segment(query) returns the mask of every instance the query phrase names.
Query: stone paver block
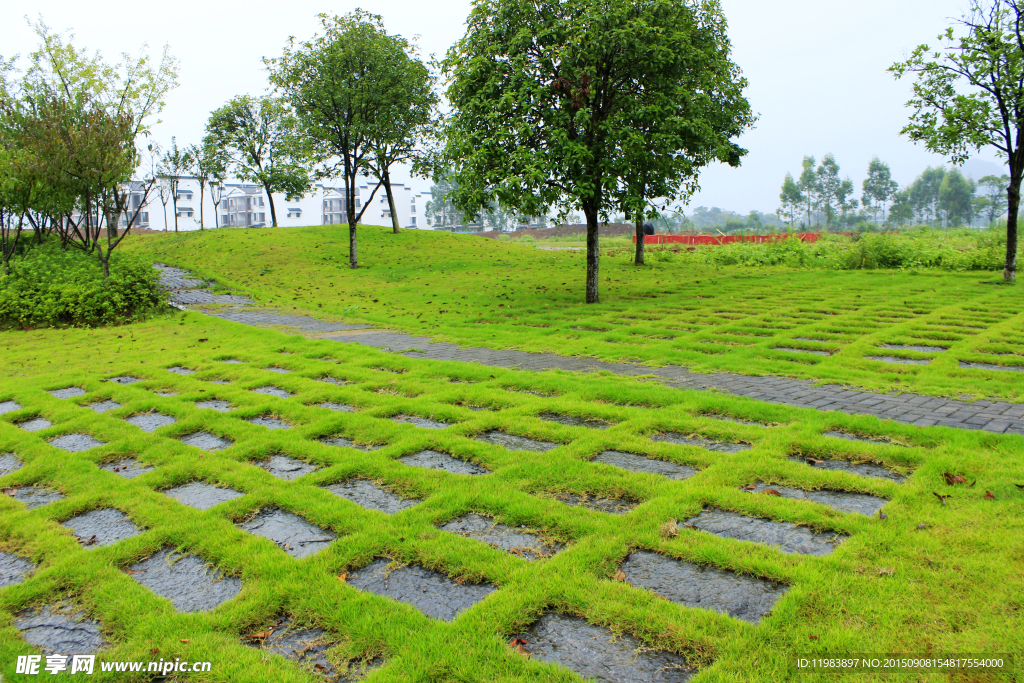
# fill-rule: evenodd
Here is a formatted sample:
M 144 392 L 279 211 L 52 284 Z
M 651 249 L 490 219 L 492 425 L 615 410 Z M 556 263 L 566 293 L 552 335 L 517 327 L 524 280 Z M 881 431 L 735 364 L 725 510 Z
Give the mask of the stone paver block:
M 404 499 L 390 491 L 386 488 L 371 481 L 359 478 L 352 478 L 323 488 L 328 491 L 368 509 L 380 511 L 390 515 L 412 507 L 420 503 L 420 499 Z
M 158 595 L 171 601 L 176 610 L 187 613 L 212 610 L 224 602 L 233 598 L 241 591 L 241 581 L 237 578 L 222 576 L 219 571 L 210 567 L 200 558 L 194 555 L 179 555 L 170 548 L 164 548 L 148 558 L 129 567 L 132 578 Z
M 401 414 L 391 418 L 392 420 L 400 423 L 411 424 L 417 427 L 428 429 L 444 429 L 452 425 L 449 423 L 443 422 L 421 417 Z
M 552 556 L 564 548 L 563 544 L 544 539 L 535 533 L 507 526 L 475 513 L 469 513 L 439 526 L 442 530 L 468 537 L 527 560 L 532 560 Z
M 865 494 L 831 490 L 806 490 L 788 487 L 776 484 L 764 484 L 759 482 L 743 489 L 749 493 L 769 495 L 776 495 L 786 498 L 816 502 L 844 512 L 855 512 L 870 516 L 877 512 L 889 502 L 887 499 Z M 767 493 L 772 490 L 776 493 Z
M 82 546 L 91 549 L 111 545 L 119 541 L 142 533 L 141 529 L 135 525 L 129 517 L 119 510 L 107 508 L 94 510 L 75 517 L 63 523 L 78 539 Z
M 87 407 L 98 413 L 104 413 L 121 407 L 122 405 L 112 400 L 105 400 L 100 402 L 89 404 Z
M 256 515 L 238 525 L 241 529 L 270 540 L 292 557 L 301 558 L 314 554 L 325 548 L 337 538 L 335 534 L 309 522 L 297 515 L 279 509 L 265 508 Z
M 721 442 L 697 436 L 689 436 L 672 432 L 660 434 L 651 437 L 652 441 L 698 447 L 707 450 L 726 453 L 734 453 L 748 450 L 752 447 L 748 444 L 743 443 Z
M 399 462 L 411 466 L 445 471 L 455 474 L 480 475 L 488 474 L 489 470 L 477 464 L 456 458 L 446 453 L 427 449 L 399 458 Z
M 15 401 L 11 400 L 8 400 L 0 402 L 0 415 L 1 415 L 21 409 L 21 405 Z
M 105 645 L 100 623 L 87 617 L 69 603 L 57 603 L 34 609 L 29 609 L 14 619 L 13 626 L 19 630 L 26 641 L 32 645 L 41 649 L 47 655 L 66 655 L 64 663 L 68 665 L 71 655 L 85 655 L 94 654 Z M 41 663 L 45 666 L 46 660 Z
M 0 453 L 0 477 L 13 473 L 22 467 L 22 463 L 18 457 L 12 453 Z
M 126 418 L 125 422 L 133 425 L 148 433 L 152 433 L 161 427 L 173 424 L 178 420 L 173 417 L 156 412 L 149 412 Z
M 281 455 L 274 455 L 268 459 L 255 463 L 260 467 L 279 479 L 288 480 L 296 479 L 309 473 L 315 471 L 317 467 L 303 461 Z
M 29 432 L 41 431 L 52 426 L 52 423 L 43 418 L 36 418 L 18 423 L 17 426 Z
M 283 398 L 289 398 L 295 395 L 292 393 L 274 386 L 264 386 L 251 390 L 256 393 Z
M 51 440 L 49 443 L 53 446 L 69 452 L 82 452 L 105 444 L 86 434 L 74 433 L 61 436 Z
M 735 512 L 709 509 L 703 511 L 698 515 L 684 522 L 684 526 L 691 527 L 723 537 L 778 547 L 782 552 L 792 554 L 825 555 L 830 554 L 838 543 L 846 538 L 842 534 L 813 532 L 810 528 L 788 523 L 745 516 Z
M 105 464 L 100 468 L 115 473 L 127 479 L 131 479 L 151 471 L 155 468 L 140 463 L 133 458 L 127 458 L 118 461 Z
M 88 392 L 79 387 L 69 387 L 62 389 L 48 391 L 51 395 L 57 398 L 62 399 L 72 398 L 84 395 Z
M 245 495 L 230 488 L 219 488 L 203 482 L 191 482 L 186 484 L 166 490 L 164 493 L 175 500 L 200 510 L 206 510 L 219 504 Z
M 555 448 L 562 444 L 531 439 L 524 437 L 512 435 L 496 430 L 491 430 L 475 436 L 475 440 L 494 445 L 501 446 L 511 451 L 526 450 L 541 452 L 546 452 Z
M 0 551 L 0 588 L 21 583 L 25 578 L 36 566 L 28 559 L 12 553 Z
M 697 472 L 694 468 L 672 462 L 654 459 L 646 456 L 612 450 L 608 450 L 596 455 L 592 462 L 610 465 L 636 472 L 648 472 L 672 479 L 681 480 L 694 476 Z
M 231 440 L 217 436 L 205 431 L 200 431 L 184 436 L 180 438 L 181 443 L 211 452 L 221 450 L 230 446 L 234 443 Z
M 492 584 L 460 583 L 442 574 L 414 565 L 391 567 L 391 561 L 380 557 L 361 569 L 349 573 L 347 581 L 350 586 L 411 605 L 432 618 L 450 621 L 495 590 Z

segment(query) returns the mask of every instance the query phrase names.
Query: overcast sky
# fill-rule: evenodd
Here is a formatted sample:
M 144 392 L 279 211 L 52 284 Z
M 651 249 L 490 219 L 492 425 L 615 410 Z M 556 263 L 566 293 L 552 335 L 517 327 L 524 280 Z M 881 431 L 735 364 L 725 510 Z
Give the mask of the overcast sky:
M 722 0 L 736 60 L 750 83 L 747 95 L 760 121 L 738 142 L 750 151 L 741 168 L 711 167 L 701 175 L 702 191 L 689 202 L 690 206 L 716 206 L 744 213 L 752 209 L 768 212 L 776 210 L 780 186 L 787 170 L 798 176 L 803 155 L 834 154 L 844 174 L 854 179 L 858 194 L 870 158 L 875 154 L 891 165 L 895 179 L 902 185 L 911 182 L 925 166 L 944 162 L 898 135 L 907 118 L 910 80 L 897 81 L 885 70 L 921 42 L 935 44 L 935 36 L 967 7 L 967 0 L 861 0 L 847 3 L 822 0 Z M 28 54 L 37 44 L 22 15 L 41 16 L 54 30 L 73 29 L 77 46 L 101 51 L 110 61 L 147 43 L 155 56 L 166 43 L 181 63 L 180 86 L 171 93 L 153 137 L 164 146 L 175 135 L 180 145 L 199 141 L 209 112 L 239 93 L 261 94 L 267 86 L 261 58 L 279 55 L 288 37 L 309 38 L 318 28 L 317 12 L 325 11 L 325 3 L 296 0 L 278 3 L 180 0 L 170 3 L 127 1 L 10 0 L 0 15 L 0 55 Z M 383 15 L 388 31 L 417 37 L 423 52 L 441 55 L 462 35 L 470 1 L 379 0 L 365 7 Z M 973 161 L 967 167 L 977 177 L 996 168 Z M 326 4 L 340 15 L 360 5 L 338 2 Z M 412 188 L 424 192 L 431 185 L 426 179 L 412 179 Z M 997 161 L 991 153 L 982 153 L 978 160 Z

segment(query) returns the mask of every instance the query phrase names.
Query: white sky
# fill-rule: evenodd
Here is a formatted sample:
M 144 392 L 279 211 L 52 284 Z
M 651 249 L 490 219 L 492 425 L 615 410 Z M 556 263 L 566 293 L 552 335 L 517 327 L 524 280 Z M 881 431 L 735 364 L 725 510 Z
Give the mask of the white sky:
M 803 156 L 834 153 L 843 173 L 854 180 L 858 194 L 870 158 L 876 154 L 891 165 L 896 180 L 906 185 L 926 166 L 944 162 L 898 135 L 907 118 L 910 80 L 895 81 L 886 69 L 922 41 L 935 45 L 935 36 L 967 6 L 967 0 L 774 0 L 722 0 L 736 60 L 750 82 L 748 98 L 760 117 L 755 129 L 738 140 L 749 152 L 740 169 L 718 166 L 707 169 L 701 177 L 702 191 L 690 201 L 690 206 L 716 206 L 744 213 L 752 209 L 768 212 L 777 209 L 779 189 L 786 171 L 798 174 Z M 288 37 L 308 38 L 316 31 L 325 3 L 302 0 L 269 3 L 226 0 L 211 3 L 188 0 L 166 3 L 111 0 L 92 2 L 61 0 L 23 0 L 6 4 L 0 15 L 0 55 L 31 52 L 37 44 L 22 15 L 40 15 L 54 30 L 72 29 L 78 46 L 100 51 L 111 62 L 124 50 L 135 54 L 145 41 L 155 57 L 166 42 L 181 63 L 180 85 L 171 95 L 153 137 L 164 146 L 174 134 L 182 145 L 199 141 L 209 112 L 239 93 L 260 94 L 267 86 L 261 58 L 279 55 Z M 389 31 L 418 38 L 423 52 L 441 55 L 462 35 L 470 1 L 378 0 L 369 8 L 382 15 Z M 342 2 L 328 4 L 332 13 L 343 14 L 359 5 Z M 414 178 L 413 190 L 427 191 L 430 181 Z M 969 163 L 976 177 L 996 169 Z M 978 159 L 997 161 L 989 152 Z

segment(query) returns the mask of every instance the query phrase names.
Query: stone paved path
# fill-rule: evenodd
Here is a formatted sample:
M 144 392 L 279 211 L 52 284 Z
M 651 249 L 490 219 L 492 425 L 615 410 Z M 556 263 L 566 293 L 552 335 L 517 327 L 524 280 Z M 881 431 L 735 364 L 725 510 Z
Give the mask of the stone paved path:
M 558 369 L 579 372 L 605 371 L 624 376 L 654 375 L 668 386 L 693 389 L 716 389 L 731 394 L 779 404 L 868 415 L 921 426 L 939 425 L 967 429 L 983 429 L 991 432 L 1024 434 L 1024 405 L 985 400 L 969 402 L 945 398 L 904 393 L 879 394 L 836 385 L 815 386 L 813 381 L 774 376 L 751 376 L 729 373 L 697 374 L 675 365 L 657 368 L 554 354 L 466 347 L 445 343 L 431 343 L 431 338 L 375 329 L 370 326 L 326 322 L 305 316 L 247 309 L 237 304 L 252 303 L 244 297 L 213 294 L 202 289 L 203 282 L 189 277 L 187 271 L 158 265 L 162 272 L 162 282 L 172 290 L 172 303 L 183 310 L 197 303 L 228 303 L 236 306 L 210 314 L 223 319 L 259 327 L 290 326 L 300 333 L 344 343 L 357 343 L 422 359 L 473 362 L 483 365 L 536 371 Z

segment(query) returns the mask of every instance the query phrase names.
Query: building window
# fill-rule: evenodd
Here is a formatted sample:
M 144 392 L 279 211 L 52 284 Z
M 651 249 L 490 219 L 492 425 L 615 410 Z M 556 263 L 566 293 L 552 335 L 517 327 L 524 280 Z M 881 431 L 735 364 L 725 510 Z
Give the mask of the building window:
M 410 224 L 413 226 L 417 225 L 417 218 L 414 216 L 413 215 L 410 219 Z
M 301 208 L 289 208 L 287 216 L 289 218 L 301 218 L 302 212 Z

